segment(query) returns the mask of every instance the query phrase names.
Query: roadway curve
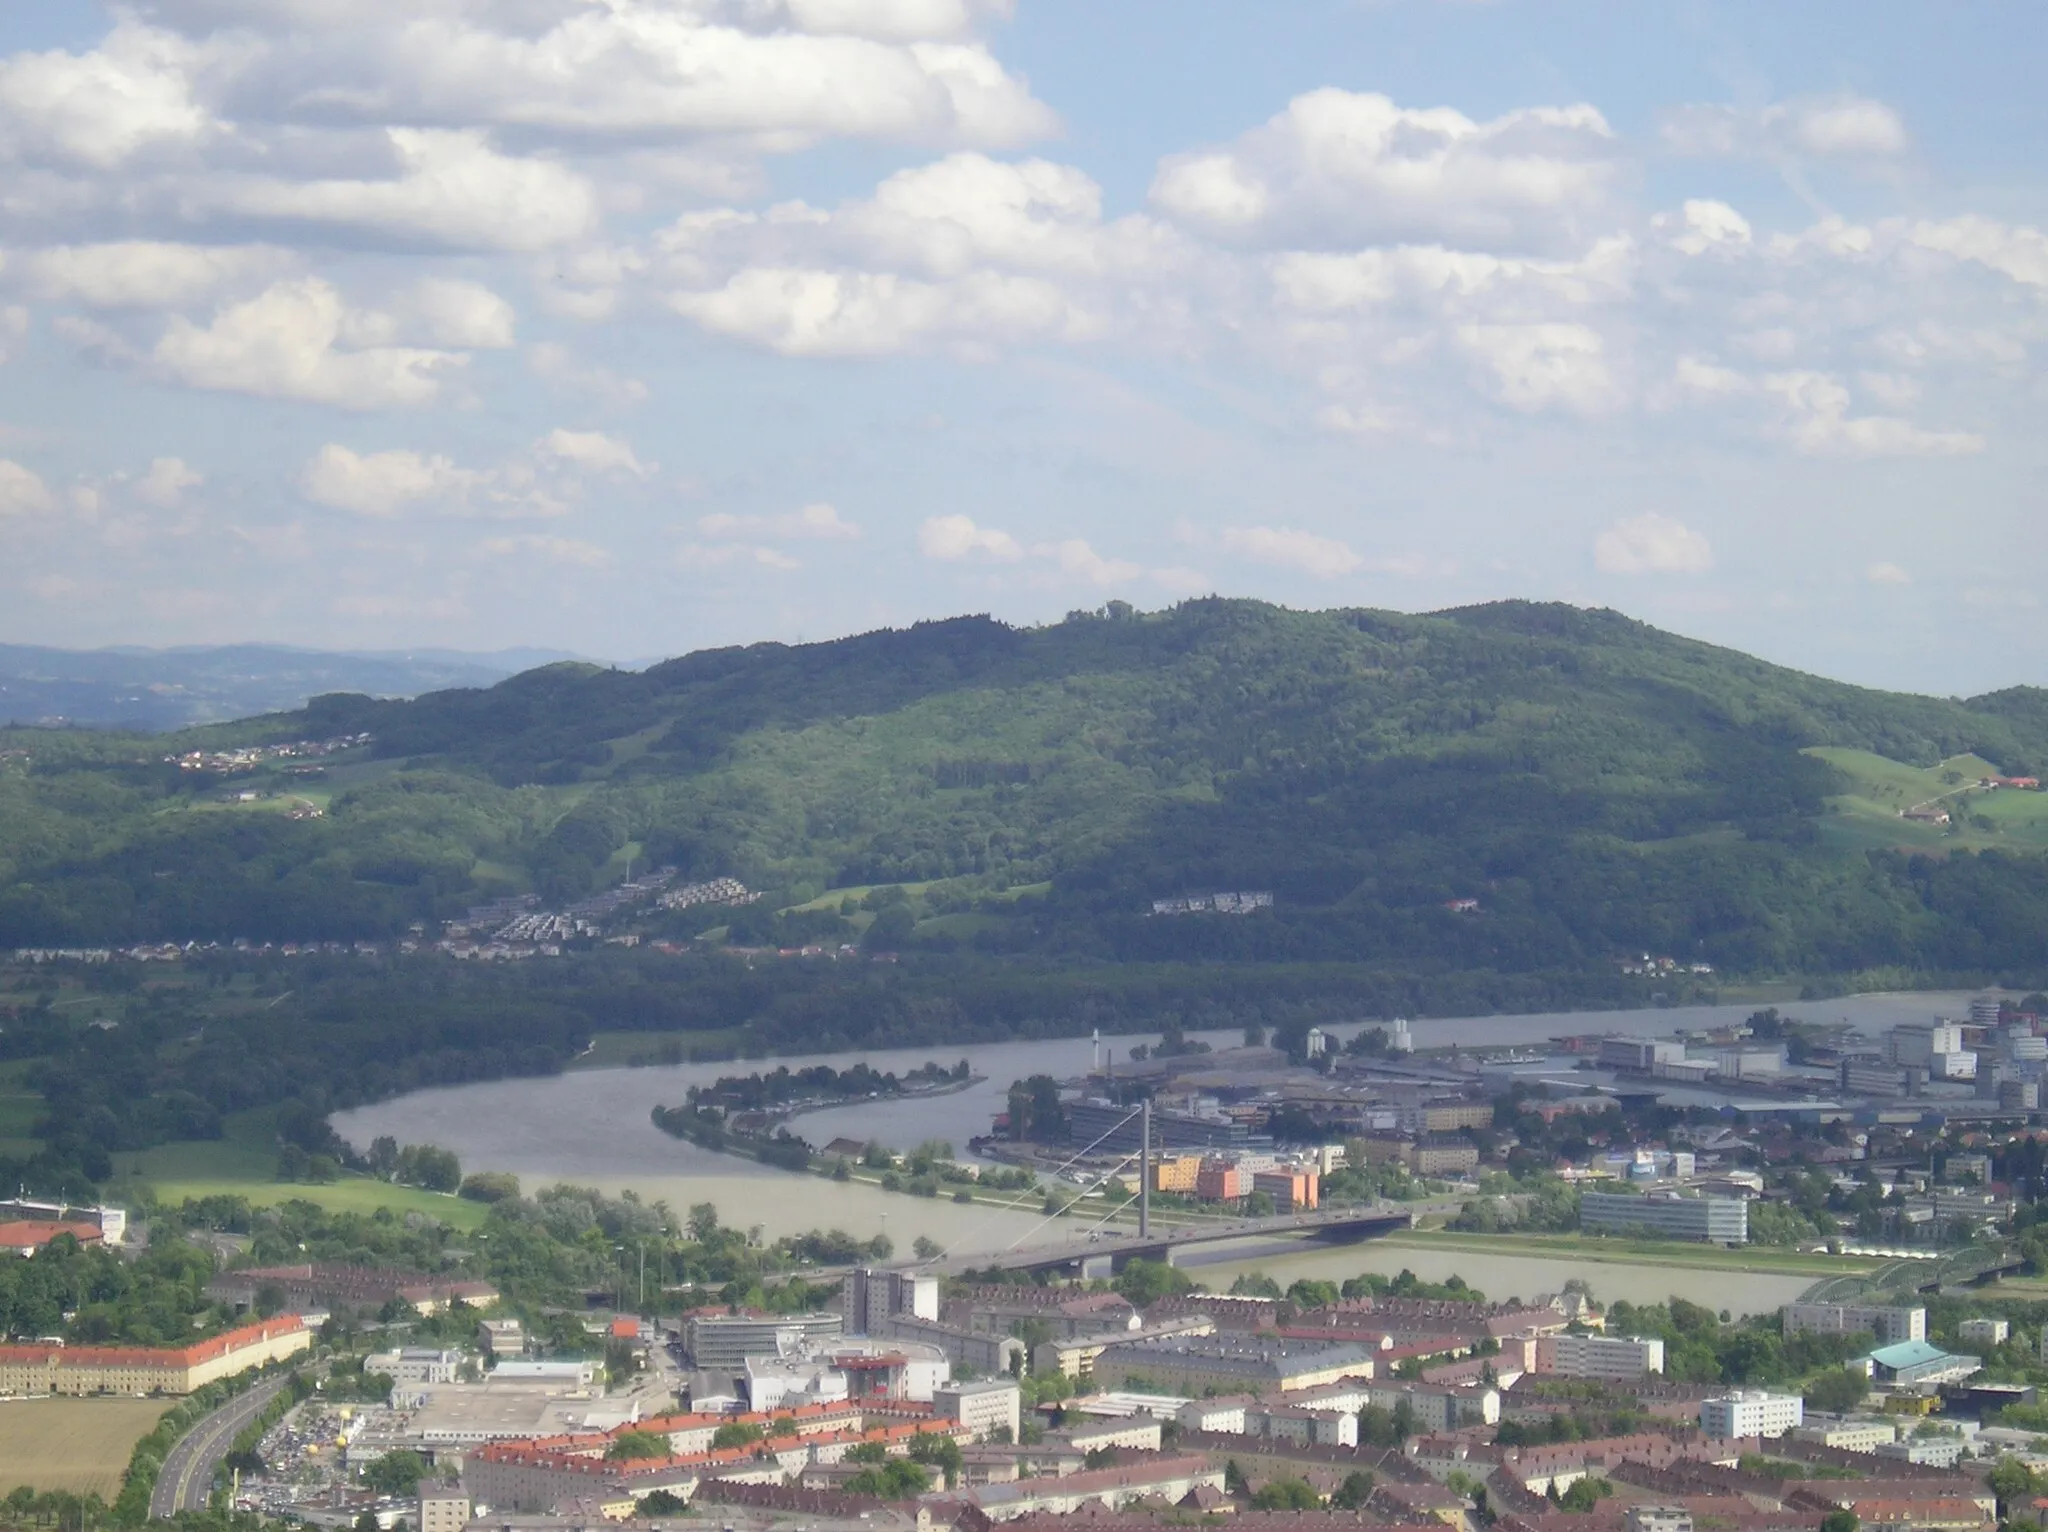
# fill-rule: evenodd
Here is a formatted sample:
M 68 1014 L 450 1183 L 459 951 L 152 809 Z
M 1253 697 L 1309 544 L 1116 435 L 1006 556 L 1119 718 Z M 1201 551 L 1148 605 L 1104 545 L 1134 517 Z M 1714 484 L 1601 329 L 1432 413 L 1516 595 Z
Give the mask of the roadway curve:
M 150 1517 L 168 1517 L 181 1510 L 204 1511 L 210 1498 L 215 1469 L 232 1448 L 235 1440 L 290 1382 L 289 1374 L 266 1381 L 245 1394 L 238 1395 L 202 1419 L 174 1445 L 164 1461 L 151 1498 Z

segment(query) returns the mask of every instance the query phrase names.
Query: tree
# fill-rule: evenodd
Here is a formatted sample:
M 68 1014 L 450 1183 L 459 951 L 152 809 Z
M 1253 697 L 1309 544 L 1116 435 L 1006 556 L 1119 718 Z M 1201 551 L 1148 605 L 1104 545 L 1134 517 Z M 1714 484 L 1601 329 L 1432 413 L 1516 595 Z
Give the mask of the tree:
M 750 1446 L 763 1440 L 765 1435 L 764 1429 L 758 1424 L 743 1422 L 729 1422 L 718 1427 L 711 1438 L 711 1450 L 722 1450 L 739 1447 Z
M 1196 1284 L 1187 1274 L 1163 1261 L 1133 1258 L 1113 1280 L 1115 1290 L 1137 1307 L 1145 1307 L 1165 1297 L 1183 1294 L 1193 1290 Z
M 1998 1500 L 2001 1520 L 2010 1519 L 2019 1507 L 2032 1498 L 2037 1484 L 2036 1476 L 2028 1466 L 2017 1457 L 2009 1455 L 2000 1458 L 1988 1476 L 1988 1483 Z
M 1868 1381 L 1858 1373 L 1845 1368 L 1823 1372 L 1807 1383 L 1802 1392 L 1806 1407 L 1818 1412 L 1838 1414 L 1850 1411 L 1860 1403 L 1869 1391 Z
M 1614 1493 L 1613 1485 L 1607 1481 L 1589 1474 L 1576 1480 L 1559 1497 L 1559 1503 L 1563 1509 L 1577 1513 L 1586 1513 L 1594 1509 L 1600 1501 Z
M 670 1443 L 666 1436 L 651 1431 L 629 1430 L 614 1438 L 605 1451 L 606 1459 L 612 1461 L 634 1461 L 670 1457 Z
M 929 1486 L 929 1476 L 923 1467 L 907 1459 L 893 1459 L 884 1464 L 868 1468 L 848 1479 L 844 1486 L 845 1492 L 857 1495 L 871 1495 L 890 1500 L 909 1499 L 924 1492 Z
M 1267 1511 L 1305 1511 L 1321 1508 L 1322 1499 L 1311 1486 L 1302 1479 L 1288 1477 L 1271 1480 L 1253 1495 L 1252 1504 L 1255 1509 Z
M 941 1470 L 947 1489 L 957 1486 L 963 1462 L 961 1449 L 951 1436 L 935 1432 L 926 1432 L 913 1437 L 908 1454 L 911 1461 Z
M 688 1501 L 667 1490 L 656 1490 L 640 1498 L 636 1507 L 636 1515 L 642 1518 L 685 1515 L 688 1511 Z
M 913 1242 L 913 1254 L 922 1262 L 933 1260 L 944 1254 L 944 1247 L 938 1242 L 928 1236 L 920 1235 Z
M 417 1452 L 402 1449 L 387 1453 L 374 1460 L 364 1469 L 363 1483 L 380 1494 L 403 1497 L 416 1494 L 419 1482 L 428 1473 L 427 1465 Z
M 1847 1508 L 1838 1508 L 1827 1513 L 1819 1523 L 1819 1532 L 1857 1532 L 1859 1521 L 1854 1511 Z
M 1348 1474 L 1331 1496 L 1330 1505 L 1335 1509 L 1358 1511 L 1365 1509 L 1375 1483 L 1374 1476 L 1369 1471 L 1357 1470 Z

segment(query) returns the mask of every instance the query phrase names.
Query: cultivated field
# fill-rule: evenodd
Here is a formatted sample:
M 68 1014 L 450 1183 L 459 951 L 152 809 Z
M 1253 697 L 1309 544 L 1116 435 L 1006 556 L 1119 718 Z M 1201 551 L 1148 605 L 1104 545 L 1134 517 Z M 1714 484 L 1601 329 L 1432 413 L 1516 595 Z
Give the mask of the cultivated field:
M 2005 789 L 1988 792 L 1974 787 L 1981 778 L 2000 774 L 2004 768 L 1974 755 L 1957 756 L 1923 769 L 1858 750 L 1818 746 L 1804 751 L 1842 772 L 1847 792 L 1831 797 L 1820 830 L 1825 841 L 1838 849 L 1857 851 L 1884 848 L 1938 851 L 1999 847 L 2027 852 L 2048 848 L 2048 793 Z M 1924 806 L 1951 814 L 1950 825 L 1905 820 L 1901 811 Z
M 174 1401 L 147 1399 L 87 1399 L 49 1398 L 0 1400 L 0 1495 L 24 1484 L 40 1491 L 95 1493 L 108 1502 L 114 1498 L 136 1442 L 149 1433 Z

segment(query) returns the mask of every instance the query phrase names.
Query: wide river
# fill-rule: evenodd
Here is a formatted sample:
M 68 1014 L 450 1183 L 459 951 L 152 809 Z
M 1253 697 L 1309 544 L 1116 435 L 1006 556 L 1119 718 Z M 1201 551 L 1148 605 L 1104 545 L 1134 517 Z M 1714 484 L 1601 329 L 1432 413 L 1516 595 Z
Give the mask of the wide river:
M 652 1126 L 651 1108 L 681 1103 L 688 1086 L 779 1064 L 847 1066 L 860 1060 L 899 1074 L 932 1058 L 949 1066 L 965 1055 L 982 1084 L 933 1099 L 871 1101 L 802 1116 L 798 1128 L 815 1145 L 839 1136 L 905 1147 L 934 1137 L 962 1146 L 1004 1108 L 1009 1083 L 1037 1072 L 1068 1079 L 1091 1068 L 1091 1042 L 1079 1039 L 823 1055 L 755 1062 L 592 1070 L 423 1091 L 335 1116 L 335 1129 L 360 1149 L 379 1135 L 452 1149 L 467 1169 L 516 1172 L 529 1190 L 564 1180 L 684 1207 L 711 1201 L 729 1225 L 760 1228 L 769 1237 L 817 1228 L 888 1234 L 902 1253 L 922 1234 L 961 1254 L 989 1254 L 1050 1238 L 1033 1203 L 1014 1209 L 957 1205 L 776 1171 L 672 1139 Z M 1742 1019 L 1754 1006 L 1731 1006 L 1430 1019 L 1413 1024 L 1418 1048 L 1538 1045 L 1555 1036 L 1594 1031 L 1663 1036 Z M 1716 1307 L 1764 1308 L 1807 1285 L 1803 1279 L 1604 1266 L 1587 1270 L 1601 1297 L 1652 1298 L 1675 1292 Z M 1781 1004 L 1779 1010 L 1802 1021 L 1850 1023 L 1869 1033 L 1967 1006 L 1968 995 L 1924 993 Z M 1411 1268 L 1427 1279 L 1450 1274 L 1434 1250 L 1361 1247 L 1253 1262 L 1281 1278 Z M 1485 1291 L 1524 1296 L 1557 1289 L 1572 1272 L 1556 1261 L 1476 1255 L 1459 1257 L 1464 1279 Z M 1221 1048 L 1239 1041 L 1234 1033 L 1212 1033 L 1205 1038 Z M 1105 1040 L 1122 1056 L 1140 1036 Z M 1236 1268 L 1216 1266 L 1225 1286 Z

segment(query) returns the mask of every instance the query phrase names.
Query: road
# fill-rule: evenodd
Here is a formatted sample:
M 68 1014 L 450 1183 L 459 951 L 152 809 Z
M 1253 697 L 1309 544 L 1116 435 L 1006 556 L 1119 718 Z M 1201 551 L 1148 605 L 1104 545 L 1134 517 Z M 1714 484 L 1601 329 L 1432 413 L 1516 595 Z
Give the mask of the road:
M 237 1396 L 204 1418 L 173 1446 L 163 1465 L 151 1499 L 150 1514 L 153 1518 L 167 1517 L 181 1510 L 205 1510 L 210 1496 L 215 1468 L 232 1448 L 236 1438 L 290 1382 L 288 1375 L 266 1381 L 247 1393 Z

